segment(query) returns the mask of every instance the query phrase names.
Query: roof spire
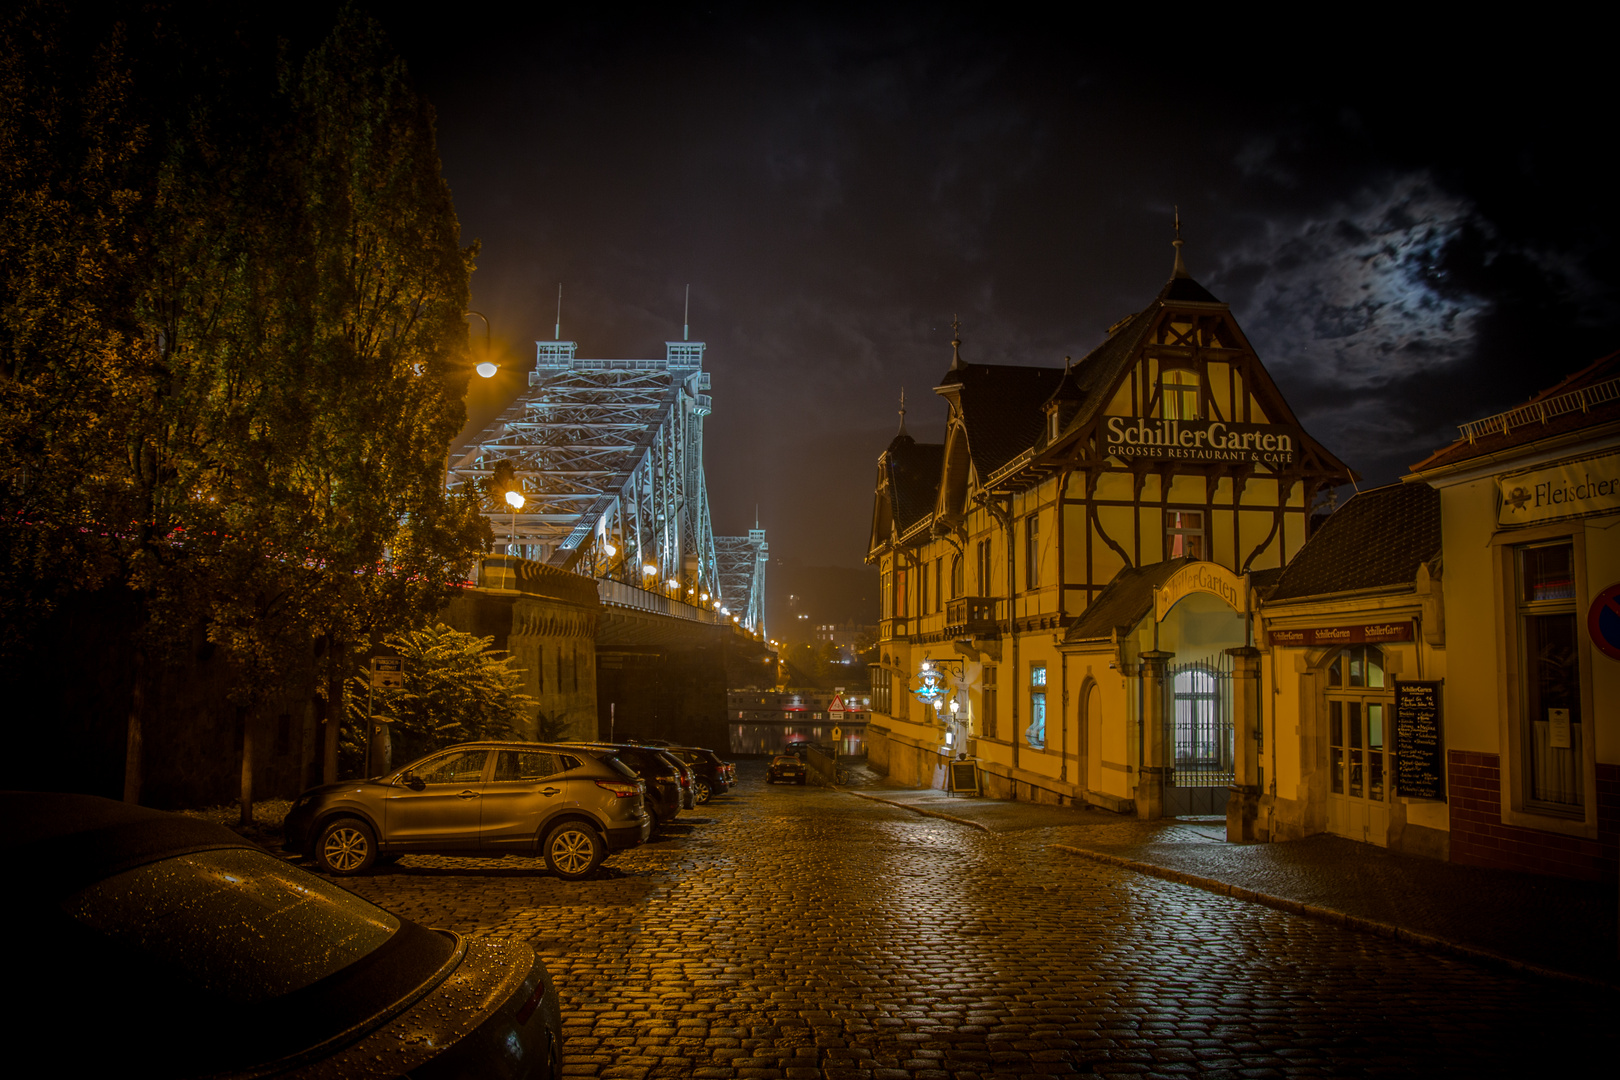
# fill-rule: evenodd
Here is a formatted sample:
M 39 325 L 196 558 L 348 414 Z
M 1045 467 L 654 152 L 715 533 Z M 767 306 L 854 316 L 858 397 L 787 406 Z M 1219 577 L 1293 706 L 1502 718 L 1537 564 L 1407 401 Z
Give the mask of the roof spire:
M 683 317 L 683 341 L 689 341 L 689 318 L 690 296 L 690 285 L 686 284 L 686 292 L 685 307 Z
M 1172 278 L 1186 278 L 1190 276 L 1185 268 L 1182 251 L 1183 245 L 1179 215 L 1179 205 L 1174 208 L 1174 237 L 1172 244 L 1175 250 L 1175 257 Z
M 906 412 L 904 391 L 902 387 L 900 395 L 899 418 L 900 416 L 899 430 L 896 437 L 907 435 L 905 424 L 905 416 Z
M 953 350 L 953 356 L 950 371 L 959 371 L 965 368 L 965 364 L 960 356 L 959 348 L 961 344 L 959 330 L 959 317 L 953 315 L 953 336 L 951 343 Z

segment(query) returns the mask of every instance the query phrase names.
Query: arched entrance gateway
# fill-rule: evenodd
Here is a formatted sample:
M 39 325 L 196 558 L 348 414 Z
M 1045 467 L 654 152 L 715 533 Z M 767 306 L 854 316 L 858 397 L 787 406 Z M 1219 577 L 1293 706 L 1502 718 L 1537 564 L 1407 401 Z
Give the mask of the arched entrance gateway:
M 1248 575 L 1239 575 L 1217 563 L 1193 560 L 1175 569 L 1153 593 L 1154 648 L 1142 654 L 1143 695 L 1150 702 L 1149 719 L 1156 713 L 1161 738 L 1144 740 L 1143 786 L 1162 784 L 1162 794 L 1157 801 L 1151 791 L 1138 800 L 1139 811 L 1159 800 L 1166 816 L 1226 814 L 1234 785 L 1257 783 L 1255 777 L 1240 777 L 1240 742 L 1237 736 L 1238 708 L 1253 696 L 1239 694 L 1236 680 L 1253 676 L 1249 618 L 1251 589 Z

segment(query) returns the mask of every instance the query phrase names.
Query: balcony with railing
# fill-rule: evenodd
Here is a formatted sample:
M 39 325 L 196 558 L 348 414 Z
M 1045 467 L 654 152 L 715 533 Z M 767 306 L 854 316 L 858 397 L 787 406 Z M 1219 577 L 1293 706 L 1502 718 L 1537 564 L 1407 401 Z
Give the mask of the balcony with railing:
M 1002 598 L 969 596 L 946 601 L 946 632 L 952 634 L 986 635 L 994 633 L 1000 629 L 1005 617 L 1005 602 Z

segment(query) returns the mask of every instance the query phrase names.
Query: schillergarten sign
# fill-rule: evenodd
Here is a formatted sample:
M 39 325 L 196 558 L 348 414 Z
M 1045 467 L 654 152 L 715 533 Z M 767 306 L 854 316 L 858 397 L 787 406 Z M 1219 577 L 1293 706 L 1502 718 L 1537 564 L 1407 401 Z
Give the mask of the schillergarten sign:
M 1216 420 L 1193 421 L 1135 418 L 1115 416 L 1108 418 L 1105 434 L 1107 452 L 1119 458 L 1170 459 L 1200 462 L 1253 462 L 1277 466 L 1293 464 L 1297 450 L 1294 430 L 1275 425 L 1232 423 Z

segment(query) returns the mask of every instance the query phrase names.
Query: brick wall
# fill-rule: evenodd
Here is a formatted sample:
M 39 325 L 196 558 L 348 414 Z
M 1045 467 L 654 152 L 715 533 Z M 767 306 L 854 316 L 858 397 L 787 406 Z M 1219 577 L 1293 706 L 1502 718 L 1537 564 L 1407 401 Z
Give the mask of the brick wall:
M 1620 765 L 1598 763 L 1596 780 L 1599 839 L 1594 841 L 1504 824 L 1501 818 L 1500 762 L 1496 754 L 1450 750 L 1448 754 L 1450 827 L 1450 857 L 1453 862 L 1590 880 L 1615 879 L 1617 875 L 1617 841 L 1620 837 Z

